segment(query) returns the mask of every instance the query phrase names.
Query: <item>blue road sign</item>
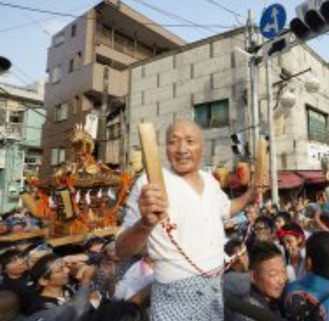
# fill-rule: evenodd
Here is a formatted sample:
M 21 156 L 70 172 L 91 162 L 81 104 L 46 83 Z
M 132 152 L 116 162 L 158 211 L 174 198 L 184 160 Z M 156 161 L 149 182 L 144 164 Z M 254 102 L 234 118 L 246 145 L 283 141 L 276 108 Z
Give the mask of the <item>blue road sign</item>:
M 281 31 L 284 27 L 286 23 L 287 16 L 285 8 L 280 4 L 274 4 L 266 8 L 262 15 L 260 23 L 260 29 L 261 33 L 264 37 L 268 39 L 272 39 L 276 37 Z

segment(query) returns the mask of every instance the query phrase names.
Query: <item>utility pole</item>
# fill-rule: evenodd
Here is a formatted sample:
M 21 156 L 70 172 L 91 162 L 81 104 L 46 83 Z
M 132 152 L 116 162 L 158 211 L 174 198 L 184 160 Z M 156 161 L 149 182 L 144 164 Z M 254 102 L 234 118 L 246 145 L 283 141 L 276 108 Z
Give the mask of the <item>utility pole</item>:
M 274 108 L 273 103 L 273 99 L 272 76 L 272 63 L 271 59 L 266 59 L 266 76 L 267 96 L 268 118 L 269 141 L 270 163 L 270 171 L 271 193 L 271 197 L 273 204 L 278 204 L 278 182 L 277 167 L 276 150 L 275 133 L 274 129 L 273 108 Z
M 7 166 L 5 166 L 4 173 L 4 188 L 2 192 L 2 212 L 5 212 L 5 206 L 7 202 L 8 196 L 8 184 L 7 180 L 8 172 Z M 8 71 L 11 67 L 11 61 L 5 57 L 1 56 L 0 57 L 0 75 L 3 74 Z M 4 126 L 5 132 L 5 157 L 5 165 L 8 164 L 7 161 L 8 146 L 7 145 L 7 134 L 8 114 L 8 107 L 6 102 L 5 113 L 5 122 Z
M 103 80 L 103 85 L 102 102 L 100 115 L 99 122 L 98 136 L 99 148 L 99 159 L 104 163 L 106 163 L 107 140 L 107 123 L 106 119 L 108 103 L 109 78 L 109 69 L 108 67 L 104 67 Z
M 259 121 L 258 98 L 258 69 L 257 65 L 258 61 L 257 56 L 257 43 L 255 38 L 256 34 L 254 28 L 253 15 L 251 10 L 248 11 L 247 30 L 247 51 L 251 53 L 249 63 L 251 98 L 251 103 L 252 125 L 252 134 L 253 156 L 254 160 L 256 156 L 256 150 L 257 142 L 259 139 Z

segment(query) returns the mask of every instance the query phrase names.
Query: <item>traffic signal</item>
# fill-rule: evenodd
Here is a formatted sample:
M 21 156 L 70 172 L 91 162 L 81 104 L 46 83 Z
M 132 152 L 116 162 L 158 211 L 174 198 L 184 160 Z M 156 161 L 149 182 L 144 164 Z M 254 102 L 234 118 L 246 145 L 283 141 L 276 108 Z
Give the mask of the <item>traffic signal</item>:
M 233 143 L 232 148 L 233 153 L 237 155 L 243 155 L 244 151 L 243 143 L 242 139 L 242 135 L 238 133 L 236 133 L 231 135 L 231 139 Z
M 250 156 L 249 145 L 247 141 L 245 144 L 243 137 L 244 136 L 240 133 L 235 133 L 231 135 L 231 139 L 233 143 L 231 147 L 232 147 L 232 149 L 233 153 L 239 156 L 246 156 L 246 157 Z
M 269 41 L 263 44 L 262 49 L 265 58 L 273 58 L 290 50 L 291 48 L 294 44 L 295 38 L 292 34 L 291 32 L 286 32 Z
M 308 0 L 303 3 L 296 8 L 297 17 L 291 20 L 290 24 L 290 28 L 291 32 L 295 35 L 297 40 L 301 42 L 309 40 L 315 37 L 328 31 L 329 29 L 329 0 Z

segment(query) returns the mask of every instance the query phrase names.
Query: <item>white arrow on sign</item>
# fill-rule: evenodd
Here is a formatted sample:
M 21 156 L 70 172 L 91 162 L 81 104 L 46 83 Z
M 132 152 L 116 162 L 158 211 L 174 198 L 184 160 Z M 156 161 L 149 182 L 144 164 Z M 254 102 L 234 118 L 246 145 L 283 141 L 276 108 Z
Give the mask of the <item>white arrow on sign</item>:
M 276 34 L 278 34 L 280 30 L 279 31 L 278 15 L 279 13 L 276 7 L 273 7 L 271 14 L 272 20 L 273 18 L 273 23 L 268 23 L 264 28 L 264 32 L 271 32 L 269 31 L 274 30 Z

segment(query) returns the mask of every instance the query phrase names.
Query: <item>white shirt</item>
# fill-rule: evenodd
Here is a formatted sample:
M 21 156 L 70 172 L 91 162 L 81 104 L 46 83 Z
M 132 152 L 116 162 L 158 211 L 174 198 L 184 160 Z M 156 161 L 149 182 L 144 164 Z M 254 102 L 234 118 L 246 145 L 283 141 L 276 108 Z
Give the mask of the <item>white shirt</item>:
M 226 194 L 221 190 L 219 185 L 212 175 L 202 171 L 199 172 L 204 182 L 204 189 L 201 196 L 182 178 L 171 170 L 167 169 L 163 169 L 164 178 L 169 204 L 168 214 L 171 222 L 177 226 L 171 233 L 179 245 L 198 267 L 205 271 L 210 271 L 222 266 L 224 258 L 224 232 L 222 220 L 227 219 L 229 215 L 231 203 Z M 155 278 L 158 282 L 167 283 L 193 276 L 199 273 L 182 255 L 171 241 L 161 224 L 157 224 L 151 233 L 147 243 L 150 256 L 155 260 Z M 137 201 L 141 191 L 142 186 L 146 183 L 146 175 L 142 175 L 137 181 L 128 200 L 129 209 L 126 214 L 124 223 L 122 229 L 125 229 L 135 224 L 140 218 Z
M 122 279 L 117 283 L 114 295 L 115 298 L 119 300 L 122 299 L 127 300 L 129 299 L 138 292 L 153 282 L 154 278 L 154 272 L 152 268 L 146 263 L 142 259 L 132 265 L 127 271 L 124 275 Z

